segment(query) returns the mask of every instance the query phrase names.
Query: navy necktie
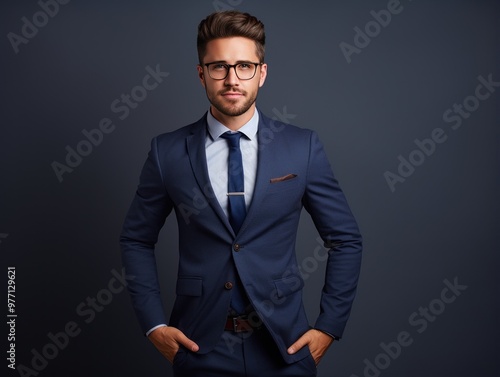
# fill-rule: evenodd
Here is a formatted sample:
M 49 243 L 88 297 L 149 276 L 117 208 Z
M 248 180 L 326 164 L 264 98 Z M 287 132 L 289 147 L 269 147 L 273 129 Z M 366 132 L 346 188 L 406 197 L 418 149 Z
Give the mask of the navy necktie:
M 241 152 L 240 147 L 240 139 L 242 135 L 240 132 L 235 133 L 227 132 L 220 136 L 227 140 L 229 148 L 228 169 L 228 213 L 229 221 L 236 235 L 237 234 L 246 216 L 246 209 L 244 193 L 244 177 Z M 248 304 L 248 300 L 242 286 L 241 281 L 237 275 L 231 299 L 231 307 L 239 314 L 244 313 Z
M 246 216 L 246 209 L 244 191 L 244 177 L 241 152 L 240 147 L 240 139 L 242 135 L 240 132 L 234 133 L 226 132 L 220 136 L 228 141 L 229 150 L 228 171 L 228 213 L 230 223 L 235 233 L 238 233 Z

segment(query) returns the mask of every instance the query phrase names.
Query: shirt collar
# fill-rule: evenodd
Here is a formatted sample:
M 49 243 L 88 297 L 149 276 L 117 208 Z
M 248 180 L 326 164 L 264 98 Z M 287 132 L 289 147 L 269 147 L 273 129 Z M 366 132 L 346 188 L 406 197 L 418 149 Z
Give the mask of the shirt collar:
M 208 131 L 213 141 L 220 137 L 225 132 L 232 131 L 217 120 L 212 116 L 210 109 L 207 114 Z M 244 134 L 248 139 L 253 140 L 257 133 L 258 128 L 259 116 L 257 109 L 255 109 L 254 114 L 251 119 L 237 131 Z

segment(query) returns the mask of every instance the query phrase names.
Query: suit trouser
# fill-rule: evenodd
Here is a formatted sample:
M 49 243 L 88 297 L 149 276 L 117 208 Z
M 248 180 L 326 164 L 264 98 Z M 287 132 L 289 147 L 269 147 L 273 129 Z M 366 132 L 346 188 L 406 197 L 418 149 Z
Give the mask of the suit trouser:
M 225 331 L 217 345 L 212 351 L 206 354 L 199 354 L 191 352 L 181 347 L 174 359 L 173 368 L 175 377 L 300 377 L 315 377 L 317 373 L 315 362 L 310 354 L 305 358 L 297 362 L 290 364 L 285 363 L 269 333 L 264 327 L 250 332 L 236 333 L 232 331 Z

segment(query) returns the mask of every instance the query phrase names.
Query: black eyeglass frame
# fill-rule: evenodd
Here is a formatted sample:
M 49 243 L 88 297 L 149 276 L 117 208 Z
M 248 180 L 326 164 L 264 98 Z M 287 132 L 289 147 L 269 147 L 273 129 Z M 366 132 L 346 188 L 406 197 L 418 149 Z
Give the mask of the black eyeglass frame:
M 265 63 L 261 62 L 260 63 L 252 62 L 239 62 L 233 65 L 225 63 L 219 62 L 212 62 L 208 63 L 205 63 L 204 66 L 206 66 L 210 78 L 214 80 L 225 80 L 229 74 L 230 69 L 233 68 L 238 79 L 241 80 L 250 80 L 254 78 L 258 67 L 263 65 Z M 242 64 L 253 64 L 254 66 L 254 72 L 252 76 L 252 77 L 244 79 L 239 77 L 238 73 L 237 72 L 236 67 Z M 226 67 L 226 75 L 222 78 L 213 78 L 210 73 L 209 66 L 216 64 L 222 65 Z

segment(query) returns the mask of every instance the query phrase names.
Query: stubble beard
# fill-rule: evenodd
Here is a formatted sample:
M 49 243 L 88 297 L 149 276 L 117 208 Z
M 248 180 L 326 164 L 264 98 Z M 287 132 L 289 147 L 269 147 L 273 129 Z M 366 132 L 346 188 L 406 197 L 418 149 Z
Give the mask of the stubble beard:
M 229 100 L 221 98 L 222 93 L 232 90 L 225 90 L 220 92 L 218 92 L 215 96 L 211 96 L 207 91 L 207 95 L 210 102 L 219 112 L 227 116 L 235 117 L 246 113 L 255 102 L 257 97 L 257 91 L 253 93 L 248 97 L 246 98 L 247 92 L 240 91 L 238 92 L 242 93 L 245 100 L 241 105 L 237 105 L 238 100 Z

